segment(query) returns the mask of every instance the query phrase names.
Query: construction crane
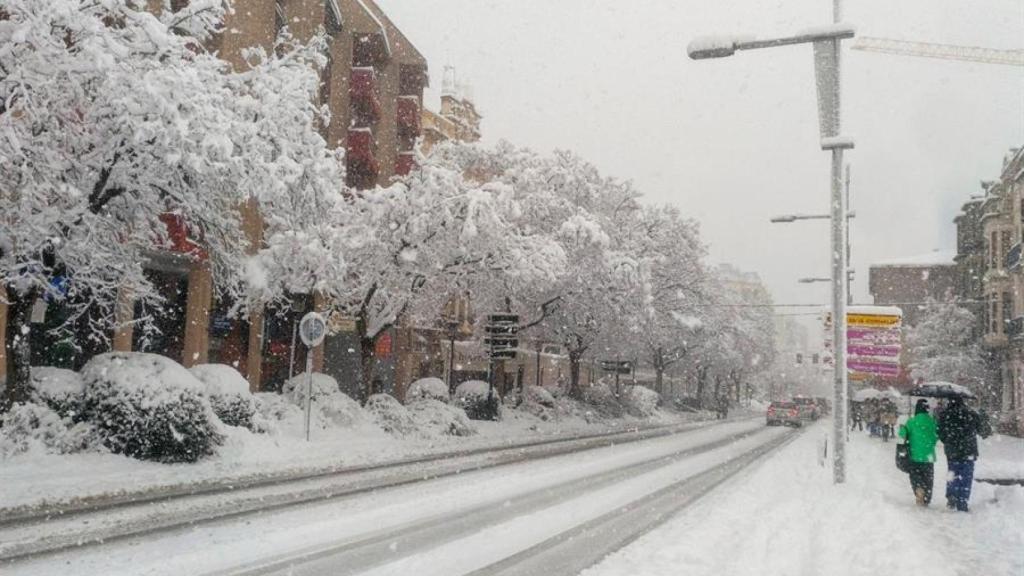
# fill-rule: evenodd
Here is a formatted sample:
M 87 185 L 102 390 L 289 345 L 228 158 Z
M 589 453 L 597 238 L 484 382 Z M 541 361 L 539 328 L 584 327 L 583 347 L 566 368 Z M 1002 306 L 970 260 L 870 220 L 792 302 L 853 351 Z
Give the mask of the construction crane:
M 852 44 L 852 49 L 871 52 L 972 62 L 1017 66 L 1024 66 L 1024 50 L 999 49 L 899 40 L 871 37 L 860 37 Z

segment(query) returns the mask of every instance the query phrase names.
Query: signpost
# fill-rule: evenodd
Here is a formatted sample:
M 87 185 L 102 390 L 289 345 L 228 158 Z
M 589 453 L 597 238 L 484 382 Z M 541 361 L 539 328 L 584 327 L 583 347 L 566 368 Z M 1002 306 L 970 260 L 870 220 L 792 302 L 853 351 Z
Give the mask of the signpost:
M 312 349 L 321 344 L 325 338 L 327 323 L 321 314 L 314 312 L 309 312 L 301 319 L 298 331 L 303 344 L 307 346 L 306 367 L 306 402 L 305 429 L 306 441 L 310 440 L 310 427 L 313 369 L 313 358 Z
M 899 376 L 900 370 L 902 312 L 899 308 L 888 306 L 858 306 L 848 308 L 847 323 L 847 350 L 848 354 L 847 367 L 850 379 L 861 380 L 872 378 L 893 379 Z
M 627 361 L 613 360 L 601 360 L 601 369 L 606 372 L 613 372 L 615 375 L 615 388 L 617 397 L 621 395 L 620 382 L 620 375 L 625 374 L 631 374 L 633 367 L 633 362 L 626 360 Z
M 519 316 L 515 314 L 498 313 L 488 315 L 485 327 L 485 337 L 484 342 L 488 349 L 489 362 L 488 377 L 488 406 L 493 419 L 497 419 L 497 400 L 494 393 L 494 382 L 495 362 L 502 360 L 516 358 L 516 350 L 519 344 L 518 336 L 519 328 Z

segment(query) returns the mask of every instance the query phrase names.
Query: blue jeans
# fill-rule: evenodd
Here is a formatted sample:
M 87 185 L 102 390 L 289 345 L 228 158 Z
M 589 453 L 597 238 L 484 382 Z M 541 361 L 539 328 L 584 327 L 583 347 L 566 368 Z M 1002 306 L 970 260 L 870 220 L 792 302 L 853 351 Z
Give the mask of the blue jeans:
M 973 479 L 974 467 L 975 461 L 949 461 L 948 466 L 949 476 L 947 481 L 946 492 L 947 504 L 959 511 L 968 511 L 968 505 L 970 497 Z

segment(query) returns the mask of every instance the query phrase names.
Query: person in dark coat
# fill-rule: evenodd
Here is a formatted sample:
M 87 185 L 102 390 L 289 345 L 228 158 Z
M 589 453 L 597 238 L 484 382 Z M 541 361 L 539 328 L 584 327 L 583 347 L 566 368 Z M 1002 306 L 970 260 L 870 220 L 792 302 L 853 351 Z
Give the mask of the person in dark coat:
M 967 513 L 973 479 L 974 465 L 979 455 L 977 436 L 986 437 L 992 433 L 987 420 L 966 405 L 962 398 L 951 398 L 938 421 L 937 434 L 943 444 L 948 466 L 946 493 L 947 507 Z

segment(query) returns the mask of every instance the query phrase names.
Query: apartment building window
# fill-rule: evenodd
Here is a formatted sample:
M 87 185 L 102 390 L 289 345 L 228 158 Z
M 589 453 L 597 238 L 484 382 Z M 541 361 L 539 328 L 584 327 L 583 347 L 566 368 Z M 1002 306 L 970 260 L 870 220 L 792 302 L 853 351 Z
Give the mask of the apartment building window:
M 1013 316 L 1013 302 L 1010 292 L 1002 292 L 1002 310 L 1003 332 L 1007 332 L 1008 326 Z
M 325 0 L 324 21 L 325 30 L 329 35 L 334 36 L 342 31 L 342 17 L 340 9 L 336 0 Z
M 998 252 L 997 239 L 997 232 L 993 231 L 990 236 L 990 267 L 994 269 L 998 268 L 997 256 Z
M 993 334 L 997 334 L 1000 332 L 998 328 L 999 321 L 998 304 L 996 296 L 994 294 L 990 296 L 990 312 L 989 316 L 990 324 L 989 332 Z
M 1002 262 L 1005 263 L 1010 250 L 1013 244 L 1012 239 L 1012 230 L 1005 230 L 1001 232 L 1001 249 L 1000 253 Z M 1000 268 L 1005 267 L 1001 263 Z

